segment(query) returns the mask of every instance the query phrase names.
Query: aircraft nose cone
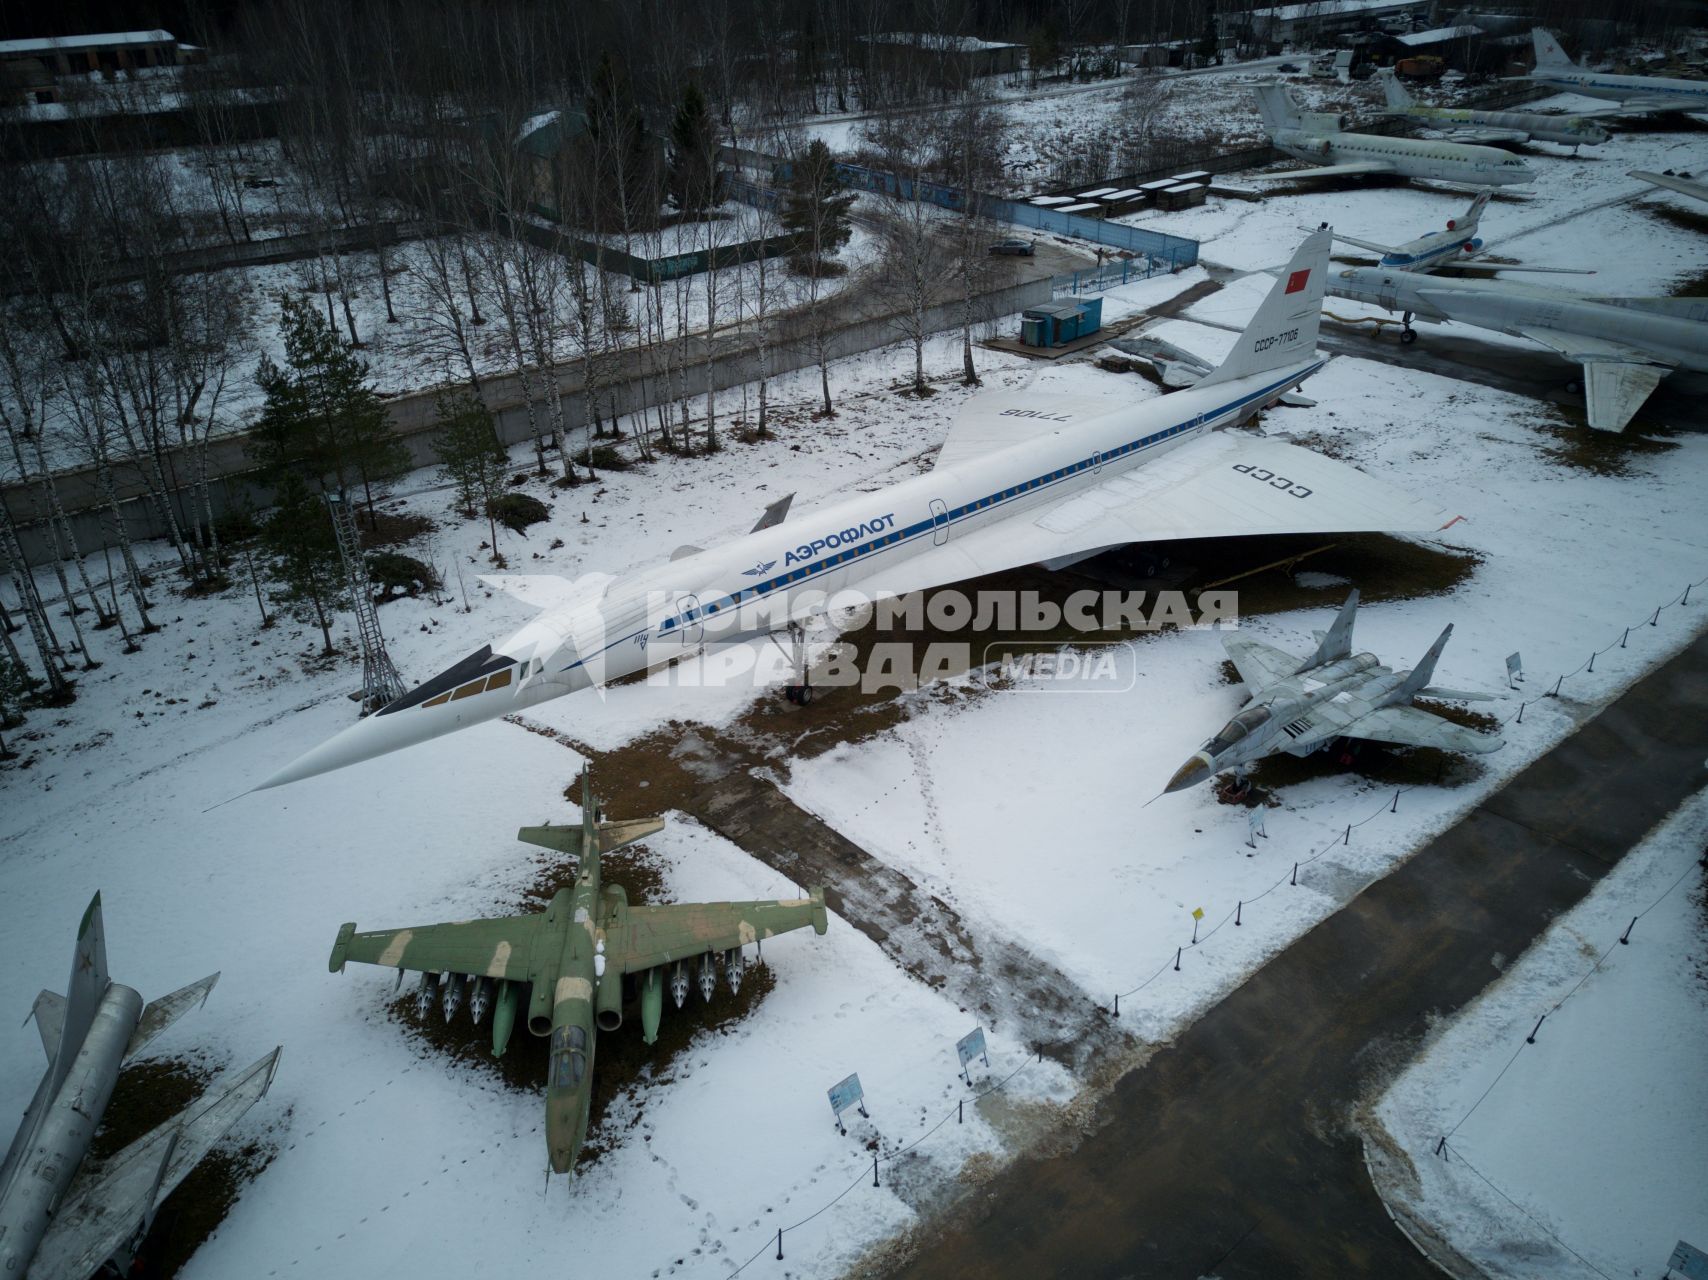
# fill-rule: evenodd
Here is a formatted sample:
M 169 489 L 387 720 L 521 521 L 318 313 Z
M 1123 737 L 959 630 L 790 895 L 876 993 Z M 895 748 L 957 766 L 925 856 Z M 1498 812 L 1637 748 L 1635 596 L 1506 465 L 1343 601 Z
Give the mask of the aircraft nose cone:
M 1165 788 L 1165 794 L 1173 793 L 1193 786 L 1209 777 L 1212 772 L 1209 759 L 1200 751 L 1191 756 L 1175 773 Z

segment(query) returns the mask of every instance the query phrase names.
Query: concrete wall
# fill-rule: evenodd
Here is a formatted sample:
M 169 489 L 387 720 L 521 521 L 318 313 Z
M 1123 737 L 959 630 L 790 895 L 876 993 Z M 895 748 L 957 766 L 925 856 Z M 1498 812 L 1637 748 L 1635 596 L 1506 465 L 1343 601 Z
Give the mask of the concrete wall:
M 662 353 L 636 349 L 600 361 L 599 410 L 604 413 L 613 389 L 619 414 L 635 413 L 675 394 L 673 380 L 665 379 Z M 241 436 L 227 436 L 210 443 L 207 462 L 214 515 L 248 506 L 265 507 L 271 495 L 254 478 Z M 58 473 L 57 487 L 80 547 L 87 553 L 115 541 L 109 508 L 102 506 L 93 467 Z M 832 360 L 890 346 L 901 338 L 894 314 L 855 305 L 827 337 Z M 33 564 L 48 563 L 54 554 L 38 484 L 11 484 L 0 494 L 17 523 L 26 558 Z M 416 466 L 437 465 L 432 450 L 434 391 L 425 390 L 388 401 L 393 428 L 403 437 Z M 133 538 L 165 537 L 166 526 L 137 467 L 127 464 L 113 467 L 122 515 Z M 718 391 L 757 379 L 761 365 L 756 335 L 734 333 L 716 338 L 717 352 L 709 373 Z M 1052 281 L 1045 277 L 995 290 L 976 299 L 975 314 L 983 330 L 1006 316 L 1052 300 Z M 498 377 L 484 383 L 486 399 L 506 444 L 531 440 L 526 406 L 515 377 Z M 814 355 L 800 330 L 801 317 L 792 315 L 773 323 L 769 360 L 772 377 L 814 365 Z M 164 470 L 170 484 L 183 484 L 171 497 L 185 526 L 194 501 L 192 459 L 176 449 L 165 456 Z M 585 422 L 580 365 L 559 368 L 558 390 L 567 426 L 578 430 Z M 962 303 L 951 298 L 931 308 L 925 319 L 932 332 L 959 328 Z M 705 395 L 708 370 L 703 347 L 684 378 L 690 397 Z M 543 399 L 534 410 L 543 430 L 549 418 Z

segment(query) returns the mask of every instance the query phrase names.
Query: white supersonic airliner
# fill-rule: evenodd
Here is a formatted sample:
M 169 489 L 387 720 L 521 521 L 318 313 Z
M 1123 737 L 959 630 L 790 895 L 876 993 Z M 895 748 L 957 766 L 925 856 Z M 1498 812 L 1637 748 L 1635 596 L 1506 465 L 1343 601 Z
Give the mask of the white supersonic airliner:
M 330 771 L 679 659 L 712 639 L 725 644 L 788 629 L 797 637 L 797 701 L 805 686 L 798 621 L 826 610 L 833 595 L 899 596 L 1032 563 L 1059 568 L 1116 545 L 1177 538 L 1311 532 L 1428 532 L 1452 522 L 1427 493 L 1409 493 L 1336 460 L 1279 441 L 1222 431 L 1281 399 L 1326 363 L 1316 347 L 1332 234 L 1326 227 L 1306 238 L 1222 364 L 1192 388 L 1149 401 L 1009 392 L 975 397 L 954 424 L 930 473 L 785 519 L 786 500 L 774 505 L 751 533 L 712 549 L 682 548 L 669 562 L 621 577 L 594 575 L 560 585 L 554 604 L 510 638 L 483 648 L 284 767 L 256 788 L 272 787 Z

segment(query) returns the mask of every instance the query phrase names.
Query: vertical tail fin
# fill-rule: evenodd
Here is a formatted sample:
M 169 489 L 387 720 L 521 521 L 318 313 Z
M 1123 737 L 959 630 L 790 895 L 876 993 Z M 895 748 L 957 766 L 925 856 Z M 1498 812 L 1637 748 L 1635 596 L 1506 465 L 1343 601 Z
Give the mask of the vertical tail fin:
M 1448 624 L 1441 634 L 1395 692 L 1395 701 L 1408 702 L 1429 685 L 1436 665 L 1453 630 L 1452 624 Z
M 1491 196 L 1491 190 L 1484 189 L 1478 192 L 1468 209 L 1453 229 L 1468 235 L 1473 235 Z
M 54 1059 L 55 1089 L 66 1076 L 92 1024 L 101 1000 L 111 982 L 108 972 L 100 892 L 96 891 L 80 922 L 72 967 L 62 1012 L 58 1048 Z
M 1308 670 L 1350 656 L 1353 629 L 1360 596 L 1358 590 L 1353 588 L 1328 632 L 1323 634 L 1314 653 L 1300 665 L 1299 671 Z
M 1284 85 L 1273 82 L 1254 85 L 1253 91 L 1257 97 L 1259 110 L 1266 129 L 1272 135 L 1280 130 L 1300 128 L 1302 121 L 1301 112 Z
M 1381 81 L 1387 104 L 1390 109 L 1397 111 L 1403 111 L 1415 105 L 1414 99 L 1399 81 L 1393 68 L 1381 68 L 1376 73 Z
M 1333 238 L 1332 229 L 1326 225 L 1307 236 L 1281 274 L 1222 364 L 1197 384 L 1201 388 L 1297 363 L 1314 355 L 1320 326 L 1321 310 Z
M 1549 32 L 1541 28 L 1534 28 L 1532 34 L 1535 51 L 1535 65 L 1538 70 L 1571 68 L 1575 66 L 1558 42 Z

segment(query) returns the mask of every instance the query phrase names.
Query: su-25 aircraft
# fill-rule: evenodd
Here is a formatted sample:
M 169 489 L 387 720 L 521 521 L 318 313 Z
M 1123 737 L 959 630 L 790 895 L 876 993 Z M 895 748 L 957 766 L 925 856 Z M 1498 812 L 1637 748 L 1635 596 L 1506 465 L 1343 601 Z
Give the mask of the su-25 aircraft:
M 1492 695 L 1427 686 L 1453 627 L 1447 626 L 1413 671 L 1394 672 L 1368 653 L 1352 654 L 1351 641 L 1359 594 L 1354 589 L 1328 633 L 1318 633 L 1318 649 L 1303 660 L 1254 639 L 1233 633 L 1224 637 L 1224 646 L 1251 693 L 1245 707 L 1183 764 L 1168 783 L 1164 793 L 1181 791 L 1228 769 L 1242 770 L 1264 757 L 1284 752 L 1303 757 L 1341 737 L 1483 754 L 1502 747 L 1504 741 L 1457 725 L 1410 704 L 1417 695 L 1457 700 L 1485 700 Z
M 1257 180 L 1272 181 L 1322 177 L 1383 175 L 1450 181 L 1485 187 L 1530 182 L 1535 175 L 1521 159 L 1497 148 L 1446 141 L 1344 132 L 1342 115 L 1302 111 L 1285 85 L 1273 82 L 1253 86 L 1266 130 L 1276 148 L 1302 160 L 1328 162 L 1318 167 L 1256 175 Z
M 1402 343 L 1416 341 L 1413 318 L 1460 323 L 1530 339 L 1581 365 L 1589 426 L 1606 431 L 1622 431 L 1660 381 L 1676 368 L 1708 373 L 1708 297 L 1652 298 L 1596 297 L 1512 281 L 1459 279 L 1424 275 L 1412 271 L 1357 267 L 1339 271 L 1329 283 L 1328 292 L 1403 313 Z
M 570 1174 L 587 1131 L 596 1031 L 614 1031 L 622 1024 L 625 976 L 638 988 L 643 1043 L 655 1043 L 667 985 L 678 1009 L 687 998 L 692 964 L 702 997 L 711 1000 L 720 965 L 733 991 L 744 976 L 744 946 L 809 925 L 821 936 L 828 928 L 823 889 L 796 900 L 631 906 L 622 887 L 601 883 L 601 856 L 663 829 L 663 818 L 605 822 L 584 771 L 580 828 L 523 827 L 517 838 L 576 858 L 574 886 L 560 890 L 541 914 L 358 933 L 353 922 L 340 927 L 328 965 L 340 973 L 348 960 L 392 967 L 422 973 L 415 1003 L 424 1018 L 436 1004 L 450 1021 L 466 1001 L 477 1026 L 491 1007 L 493 1054 L 503 1055 L 520 1009 L 530 1034 L 550 1038 L 545 1133 L 552 1172 Z
M 31 1010 L 49 1063 L 0 1169 L 0 1276 L 49 1280 L 84 1280 L 110 1262 L 125 1274 L 161 1202 L 267 1090 L 278 1062 L 278 1049 L 240 1073 L 224 1092 L 210 1094 L 97 1166 L 81 1168 L 91 1140 L 105 1112 L 122 1067 L 188 1010 L 204 1001 L 219 977 L 216 973 L 146 1005 L 135 989 L 112 982 L 108 974 L 100 896 L 97 892 L 81 919 L 66 996 L 43 990 Z
M 1673 78 L 1591 72 L 1577 65 L 1568 57 L 1556 39 L 1544 29 L 1536 28 L 1532 31 L 1535 54 L 1535 67 L 1526 78 L 1558 90 L 1618 102 L 1620 106 L 1606 115 L 1644 114 L 1708 111 L 1708 82 Z
M 1609 140 L 1610 133 L 1590 119 L 1580 116 L 1549 115 L 1530 112 L 1513 112 L 1433 107 L 1417 104 L 1391 68 L 1381 68 L 1376 73 L 1382 84 L 1388 108 L 1383 114 L 1416 121 L 1447 136 L 1451 140 L 1478 144 L 1519 143 L 1535 140 L 1573 146 L 1595 145 Z
M 1177 538 L 1306 532 L 1428 532 L 1453 519 L 1432 502 L 1313 452 L 1273 440 L 1222 432 L 1295 389 L 1326 361 L 1315 349 L 1332 233 L 1325 229 L 1306 238 L 1220 366 L 1188 390 L 1150 400 L 1001 392 L 971 400 L 948 434 L 931 472 L 779 524 L 786 502 L 775 503 L 752 533 L 713 549 L 680 548 L 670 562 L 620 578 L 521 579 L 546 611 L 507 640 L 483 648 L 270 776 L 262 788 L 310 777 L 690 655 L 707 641 L 730 643 L 785 630 L 795 639 L 795 700 L 810 696 L 798 621 L 841 601 L 897 596 L 1039 562 L 1056 569 L 1120 544 Z

